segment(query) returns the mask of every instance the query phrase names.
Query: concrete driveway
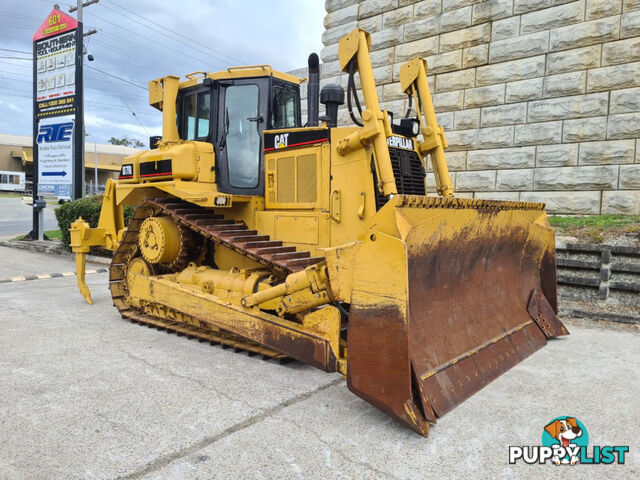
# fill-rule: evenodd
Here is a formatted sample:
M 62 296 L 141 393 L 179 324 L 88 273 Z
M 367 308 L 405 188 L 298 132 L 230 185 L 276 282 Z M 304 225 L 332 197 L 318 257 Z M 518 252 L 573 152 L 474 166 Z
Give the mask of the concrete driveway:
M 32 218 L 33 210 L 31 205 L 25 205 L 20 197 L 0 197 L 0 237 L 11 237 L 29 233 L 32 229 L 33 222 Z M 56 205 L 47 204 L 44 210 L 44 222 L 45 230 L 50 230 L 57 229 L 58 226 L 54 211 Z
M 639 478 L 640 437 L 640 333 L 637 327 L 609 327 L 602 324 L 566 319 L 571 336 L 553 341 L 440 420 L 427 439 L 414 434 L 348 391 L 343 378 L 297 363 L 282 365 L 132 324 L 122 320 L 112 305 L 107 288 L 107 273 L 87 276 L 96 305 L 84 305 L 72 277 L 0 284 L 0 479 L 106 478 L 181 479 L 240 478 L 263 479 L 286 478 L 420 479 L 437 478 Z M 543 426 L 561 414 L 575 416 L 588 428 L 590 445 L 627 445 L 631 448 L 624 465 L 583 465 L 571 466 L 508 464 L 509 445 L 540 445 Z M 0 277 L 73 270 L 73 260 L 0 247 Z

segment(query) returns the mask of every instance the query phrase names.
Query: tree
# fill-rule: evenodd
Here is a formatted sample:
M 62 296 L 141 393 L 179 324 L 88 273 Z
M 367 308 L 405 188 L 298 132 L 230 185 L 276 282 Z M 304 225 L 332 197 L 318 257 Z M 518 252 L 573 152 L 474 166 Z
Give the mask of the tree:
M 125 135 L 121 138 L 111 137 L 108 142 L 113 145 L 120 145 L 124 146 L 137 148 L 144 147 L 144 143 L 137 139 Z

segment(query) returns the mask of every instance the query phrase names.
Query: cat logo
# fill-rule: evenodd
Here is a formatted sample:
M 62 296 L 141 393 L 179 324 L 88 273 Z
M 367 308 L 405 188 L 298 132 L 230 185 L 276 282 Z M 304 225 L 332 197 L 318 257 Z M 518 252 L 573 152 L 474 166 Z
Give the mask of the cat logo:
M 387 138 L 387 143 L 389 147 L 391 147 L 409 150 L 413 150 L 413 141 L 408 138 L 396 136 L 391 136 Z
M 289 133 L 285 133 L 283 134 L 274 136 L 274 148 L 276 149 L 280 149 L 287 148 L 288 146 L 288 139 Z

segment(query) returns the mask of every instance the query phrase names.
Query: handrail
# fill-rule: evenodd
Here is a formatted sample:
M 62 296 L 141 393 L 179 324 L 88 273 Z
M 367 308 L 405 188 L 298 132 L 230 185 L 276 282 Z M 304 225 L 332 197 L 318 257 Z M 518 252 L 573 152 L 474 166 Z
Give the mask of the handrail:
M 264 64 L 262 65 L 250 65 L 244 66 L 228 67 L 227 70 L 229 72 L 236 70 L 252 69 L 259 68 L 263 69 L 264 70 L 272 70 L 272 69 L 271 65 Z

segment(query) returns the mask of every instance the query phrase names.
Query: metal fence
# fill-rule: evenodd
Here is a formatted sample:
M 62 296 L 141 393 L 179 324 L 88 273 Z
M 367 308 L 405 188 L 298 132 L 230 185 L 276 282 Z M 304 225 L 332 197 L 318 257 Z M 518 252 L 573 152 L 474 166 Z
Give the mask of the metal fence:
M 558 282 L 561 311 L 563 306 L 572 306 L 564 310 L 568 313 L 587 312 L 587 316 L 634 323 L 640 321 L 640 248 L 609 245 L 589 244 L 575 244 L 558 242 L 556 246 L 557 254 Z M 576 301 L 583 303 L 577 307 Z
M 96 185 L 92 182 L 87 182 L 85 185 L 85 195 L 89 196 L 90 195 L 100 194 L 104 193 L 106 186 L 106 184 L 100 184 Z

